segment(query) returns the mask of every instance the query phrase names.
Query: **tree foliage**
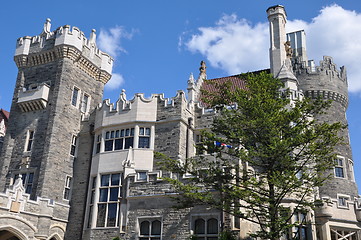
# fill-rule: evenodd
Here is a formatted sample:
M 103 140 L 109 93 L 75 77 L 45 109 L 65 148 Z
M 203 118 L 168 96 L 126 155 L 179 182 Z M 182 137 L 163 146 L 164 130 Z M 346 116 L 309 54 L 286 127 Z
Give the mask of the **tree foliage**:
M 339 123 L 317 122 L 312 116 L 323 114 L 330 105 L 329 101 L 304 99 L 291 100 L 290 93 L 284 86 L 282 82 L 265 73 L 258 74 L 246 74 L 239 76 L 245 80 L 246 87 L 242 89 L 236 89 L 229 83 L 216 86 L 217 92 L 203 92 L 203 102 L 217 110 L 211 130 L 206 128 L 202 133 L 203 140 L 202 145 L 197 147 L 206 154 L 196 156 L 183 162 L 157 154 L 164 168 L 187 178 L 168 178 L 180 195 L 176 198 L 182 206 L 191 206 L 195 204 L 206 204 L 230 214 L 257 224 L 259 230 L 251 235 L 263 239 L 278 239 L 291 227 L 300 223 L 289 221 L 295 212 L 310 210 L 314 206 L 317 195 L 317 187 L 321 186 L 328 177 L 327 170 L 333 167 L 335 158 L 334 147 L 343 141 L 336 133 L 345 126 Z M 287 204 L 290 200 L 296 207 L 291 211 Z M 215 142 L 224 143 L 232 147 L 219 147 Z

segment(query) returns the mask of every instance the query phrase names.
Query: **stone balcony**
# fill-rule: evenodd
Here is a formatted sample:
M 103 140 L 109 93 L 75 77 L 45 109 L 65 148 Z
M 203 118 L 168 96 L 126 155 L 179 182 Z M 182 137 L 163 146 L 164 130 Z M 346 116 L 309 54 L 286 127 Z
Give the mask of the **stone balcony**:
M 38 110 L 46 108 L 48 101 L 49 90 L 50 88 L 47 84 L 42 84 L 37 87 L 33 89 L 25 90 L 19 92 L 19 95 L 17 103 L 23 112 L 26 112 Z

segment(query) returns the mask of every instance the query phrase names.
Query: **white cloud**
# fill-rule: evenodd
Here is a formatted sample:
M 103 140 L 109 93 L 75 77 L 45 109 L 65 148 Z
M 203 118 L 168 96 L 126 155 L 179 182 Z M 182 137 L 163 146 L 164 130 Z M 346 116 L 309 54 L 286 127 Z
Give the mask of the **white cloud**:
M 125 38 L 126 39 L 131 39 L 133 35 L 134 31 L 130 32 L 128 32 L 121 26 L 117 26 L 115 27 L 108 29 L 110 30 L 101 29 L 99 34 L 97 43 L 100 49 L 105 52 L 109 54 L 113 57 L 116 58 L 120 52 L 122 52 L 126 53 L 126 50 L 122 47 L 121 43 L 121 39 Z
M 105 89 L 106 88 L 110 90 L 116 89 L 120 87 L 124 83 L 124 79 L 122 75 L 118 73 L 112 73 L 112 76 L 108 83 L 105 85 Z
M 122 26 L 118 26 L 108 29 L 110 30 L 101 29 L 98 37 L 97 44 L 101 50 L 111 55 L 117 62 L 117 58 L 120 53 L 127 53 L 125 49 L 122 47 L 121 40 L 124 39 L 131 39 L 136 31 L 132 30 L 131 32 L 127 32 Z M 112 73 L 112 76 L 108 83 L 104 87 L 111 90 L 117 89 L 124 84 L 124 77 L 119 73 Z
M 268 47 L 267 42 L 269 41 L 268 32 L 268 23 L 260 23 L 254 26 L 245 19 L 238 19 L 236 14 L 225 15 L 217 22 L 215 27 L 203 27 L 199 28 L 200 34 L 193 35 L 189 41 L 185 43 L 187 48 L 193 52 L 199 52 L 206 57 L 208 62 L 213 66 L 223 69 L 230 74 L 236 74 L 241 72 L 245 72 L 268 67 L 268 53 Z
M 213 27 L 202 27 L 198 29 L 199 33 L 191 36 L 190 40 L 184 43 L 188 50 L 192 52 L 198 52 L 205 56 L 211 65 L 225 70 L 229 74 L 233 74 L 255 70 L 269 67 L 268 53 L 269 43 L 268 23 L 264 22 L 253 25 L 245 19 L 239 19 L 235 14 L 223 16 Z M 338 67 L 345 65 L 348 73 L 349 90 L 352 92 L 361 92 L 361 69 L 359 66 L 359 56 L 361 56 L 361 14 L 354 11 L 346 10 L 337 5 L 332 5 L 323 8 L 318 15 L 310 22 L 306 22 L 302 20 L 289 20 L 287 24 L 287 31 L 294 31 L 304 29 L 307 37 L 307 51 L 309 59 L 314 59 L 317 63 L 325 55 L 332 56 Z

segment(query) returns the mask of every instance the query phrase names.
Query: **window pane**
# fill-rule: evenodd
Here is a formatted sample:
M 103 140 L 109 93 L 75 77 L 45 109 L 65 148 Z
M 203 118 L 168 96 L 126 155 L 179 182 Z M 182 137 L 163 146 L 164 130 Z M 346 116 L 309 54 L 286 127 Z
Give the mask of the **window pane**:
M 96 177 L 93 177 L 92 182 L 92 188 L 94 189 L 96 185 Z
M 105 225 L 106 209 L 106 204 L 98 204 L 98 209 L 97 222 L 96 226 L 99 227 L 104 227 Z
M 125 134 L 125 136 L 129 136 L 130 130 L 131 129 L 126 129 Z
M 73 90 L 72 101 L 72 105 L 75 106 L 76 106 L 77 102 L 78 93 L 78 89 L 74 88 Z
M 341 167 L 335 167 L 335 173 L 336 177 L 340 177 L 343 178 L 344 176 L 343 168 Z
M 123 139 L 122 138 L 120 139 L 116 139 L 115 142 L 114 150 L 119 150 L 123 149 Z
M 32 142 L 33 142 L 30 138 L 28 141 L 27 151 L 30 151 L 32 147 Z
M 109 201 L 116 201 L 118 200 L 119 188 L 117 187 L 115 188 L 110 188 L 110 196 Z
M 135 138 L 131 137 L 128 137 L 130 138 L 125 138 L 125 149 L 130 149 L 128 148 L 133 147 L 133 139 Z
M 115 134 L 115 138 L 118 138 L 119 136 L 119 130 L 116 130 Z
M 112 151 L 113 149 L 113 141 L 115 140 L 108 140 L 106 141 L 105 142 L 105 149 L 103 150 L 108 151 Z
M 195 222 L 195 228 L 194 230 L 195 234 L 204 234 L 205 232 L 205 221 L 202 219 L 197 219 Z
M 68 188 L 64 189 L 64 199 L 69 200 L 70 198 L 70 189 L 66 189 Z
M 145 172 L 138 172 L 138 180 L 146 180 L 147 178 L 147 173 Z
M 90 199 L 90 203 L 93 204 L 94 202 L 95 191 L 93 190 L 92 190 Z
M 99 202 L 107 202 L 108 198 L 108 188 L 103 188 L 105 189 L 100 189 L 99 200 Z
M 130 135 L 133 136 L 134 136 L 134 128 L 131 128 L 131 130 Z
M 139 135 L 144 135 L 144 128 L 140 128 L 139 131 Z
M 111 185 L 114 186 L 118 186 L 120 181 L 120 174 L 112 174 L 111 179 Z
M 142 223 L 141 221 L 140 228 L 140 235 L 149 235 L 149 229 L 150 225 L 148 221 L 143 221 Z
M 114 138 L 114 136 L 115 132 L 113 131 L 111 131 L 111 133 L 110 138 Z
M 110 137 L 110 132 L 109 131 L 107 132 L 106 133 L 105 139 L 109 139 Z
M 100 151 L 100 143 L 97 143 L 96 149 L 96 153 L 99 153 Z
M 109 181 L 110 175 L 108 174 L 104 175 L 102 175 L 101 178 L 101 186 L 109 186 Z
M 92 217 L 92 210 L 93 206 L 90 206 L 89 209 L 88 222 L 87 227 L 90 228 L 91 227 Z
M 120 133 L 120 137 L 124 137 L 124 129 L 122 129 Z
M 149 137 L 139 137 L 139 146 L 137 147 L 142 148 L 149 148 Z
M 160 235 L 161 233 L 161 222 L 157 220 L 156 220 L 152 222 L 151 233 L 151 235 Z
M 107 227 L 112 227 L 116 226 L 116 222 L 117 208 L 117 204 L 115 203 L 110 203 L 112 204 L 108 204 L 108 214 L 107 223 Z
M 307 228 L 306 227 L 302 227 L 301 229 L 301 233 L 300 236 L 301 234 L 300 239 L 303 240 L 307 240 Z
M 150 128 L 146 128 L 145 135 L 150 136 Z
M 217 234 L 218 232 L 218 223 L 217 219 L 212 218 L 208 220 L 207 223 L 207 233 L 210 234 Z
M 24 191 L 28 194 L 31 194 L 32 190 L 32 184 L 30 184 L 26 186 L 26 190 Z
M 27 183 L 32 183 L 33 181 L 33 176 L 34 174 L 33 173 L 29 173 L 28 175 L 28 179 Z

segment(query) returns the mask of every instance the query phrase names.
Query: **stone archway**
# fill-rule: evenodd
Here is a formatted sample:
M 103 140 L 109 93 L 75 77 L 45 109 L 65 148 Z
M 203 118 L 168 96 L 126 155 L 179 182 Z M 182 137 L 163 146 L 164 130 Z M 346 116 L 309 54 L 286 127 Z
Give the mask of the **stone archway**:
M 21 240 L 21 238 L 20 238 L 13 233 L 9 231 L 5 230 L 0 230 L 0 239 L 3 240 Z

